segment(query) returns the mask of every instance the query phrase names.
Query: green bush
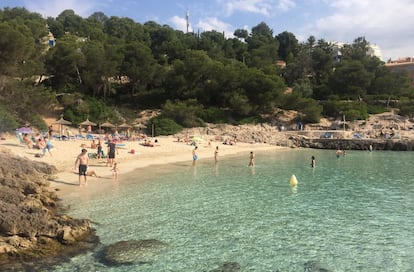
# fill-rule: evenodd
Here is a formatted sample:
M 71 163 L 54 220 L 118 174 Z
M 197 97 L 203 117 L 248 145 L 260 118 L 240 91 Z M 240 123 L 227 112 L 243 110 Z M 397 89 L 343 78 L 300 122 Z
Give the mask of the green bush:
M 177 133 L 183 129 L 183 127 L 178 124 L 173 120 L 169 118 L 159 116 L 150 120 L 150 126 L 154 125 L 154 136 L 165 135 L 172 135 Z
M 250 116 L 248 117 L 239 118 L 236 120 L 236 124 L 238 125 L 249 124 L 256 124 L 263 123 L 264 121 L 264 119 L 259 116 Z
M 399 114 L 403 116 L 410 116 L 410 117 L 414 116 L 414 100 L 412 99 L 406 98 L 402 98 L 397 105 L 397 107 L 399 110 Z
M 9 113 L 4 107 L 0 105 L 0 132 L 14 131 L 17 127 L 18 129 L 18 123 L 14 116 Z
M 44 132 L 47 131 L 48 127 L 44 120 L 43 121 L 42 116 L 36 113 L 31 116 L 32 117 L 28 119 L 32 126 L 38 128 L 39 130 Z
M 346 101 L 328 100 L 323 106 L 323 111 L 324 115 L 337 118 L 345 115 L 347 120 L 362 120 L 367 119 L 369 115 L 367 109 L 367 104 L 362 101 Z
M 167 100 L 162 109 L 163 117 L 172 119 L 176 123 L 184 127 L 193 127 L 204 126 L 204 122 L 198 115 L 203 109 L 202 105 L 198 104 L 196 99 L 189 99 L 184 101 L 175 100 L 174 102 Z
M 322 112 L 323 108 L 322 106 L 318 104 L 318 102 L 312 99 L 308 98 L 302 98 L 298 104 L 300 105 L 301 110 L 300 110 L 303 114 L 302 121 L 306 123 L 317 123 L 319 122 L 321 117 L 322 117 Z
M 369 104 L 367 104 L 367 112 L 370 114 L 379 114 L 387 111 L 387 108 L 384 106 Z
M 206 109 L 202 110 L 199 114 L 200 118 L 206 122 L 213 123 L 226 123 L 227 121 L 226 113 L 224 110 L 214 107 L 213 107 Z

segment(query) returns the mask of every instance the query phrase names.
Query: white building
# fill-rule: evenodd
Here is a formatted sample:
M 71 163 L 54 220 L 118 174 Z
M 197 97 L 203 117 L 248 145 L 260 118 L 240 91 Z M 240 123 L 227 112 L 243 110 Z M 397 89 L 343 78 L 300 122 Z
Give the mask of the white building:
M 369 44 L 368 48 L 367 55 L 371 56 L 375 56 L 379 58 L 382 62 L 383 61 L 382 57 L 382 53 L 380 47 L 377 45 L 373 44 Z M 334 41 L 336 42 L 331 42 L 331 45 L 333 45 L 334 60 L 336 61 L 340 61 L 341 55 L 341 48 L 348 43 L 338 42 Z

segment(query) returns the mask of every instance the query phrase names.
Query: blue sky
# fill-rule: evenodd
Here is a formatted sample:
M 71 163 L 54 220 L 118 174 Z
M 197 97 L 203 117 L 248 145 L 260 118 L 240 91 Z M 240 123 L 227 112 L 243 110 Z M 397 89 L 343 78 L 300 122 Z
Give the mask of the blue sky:
M 212 30 L 223 32 L 230 38 L 235 29 L 245 29 L 249 30 L 261 22 L 265 22 L 273 31 L 275 35 L 284 31 L 292 32 L 300 41 L 304 41 L 311 35 L 327 41 L 352 42 L 355 38 L 363 36 L 371 43 L 380 47 L 384 61 L 390 58 L 414 57 L 414 36 L 412 28 L 414 24 L 414 0 L 408 0 L 243 0 L 100 0 L 0 0 L 0 7 L 24 7 L 31 11 L 37 12 L 44 16 L 57 17 L 64 9 L 72 9 L 77 14 L 85 18 L 98 10 L 109 16 L 128 17 L 139 23 L 144 23 L 151 20 L 185 31 L 186 27 L 185 18 L 186 11 L 189 10 L 190 28 L 195 31 Z

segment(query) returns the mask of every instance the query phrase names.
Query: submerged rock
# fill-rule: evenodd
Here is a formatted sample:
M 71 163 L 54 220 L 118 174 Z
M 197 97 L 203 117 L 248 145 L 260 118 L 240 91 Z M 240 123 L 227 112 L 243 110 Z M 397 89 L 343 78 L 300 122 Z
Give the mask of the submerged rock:
M 222 266 L 219 267 L 215 269 L 210 271 L 211 272 L 237 272 L 241 271 L 241 267 L 239 263 L 235 262 L 225 262 L 227 263 L 223 263 Z
M 147 240 L 138 240 L 120 241 L 105 247 L 102 252 L 100 261 L 110 266 L 129 264 L 149 263 L 153 262 L 160 251 L 166 248 L 167 244 L 154 239 L 149 239 Z
M 309 261 L 304 264 L 304 271 L 307 272 L 330 272 L 330 270 L 323 267 L 322 266 L 318 261 Z

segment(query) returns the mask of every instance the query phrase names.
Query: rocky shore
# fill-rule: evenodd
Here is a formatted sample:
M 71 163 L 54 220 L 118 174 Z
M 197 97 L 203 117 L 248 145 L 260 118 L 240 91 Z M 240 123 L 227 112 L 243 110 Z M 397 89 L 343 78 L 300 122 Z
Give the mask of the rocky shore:
M 53 262 L 62 261 L 62 257 L 69 256 L 94 247 L 98 240 L 89 220 L 85 219 L 77 219 L 61 214 L 58 208 L 58 198 L 55 192 L 49 190 L 49 181 L 57 172 L 56 167 L 40 162 L 32 161 L 14 155 L 2 149 L 0 156 L 0 210 L 0 266 L 2 271 L 36 271 L 46 263 L 49 267 Z
M 399 140 L 371 139 L 309 139 L 301 137 L 296 137 L 292 139 L 296 146 L 308 148 L 325 149 L 357 150 L 368 150 L 370 145 L 375 150 L 379 150 L 383 151 L 387 150 L 392 151 L 414 151 L 414 141 L 410 140 Z
M 281 131 L 278 127 L 267 124 L 259 124 L 255 125 L 242 125 L 238 126 L 226 125 L 210 125 L 206 127 L 202 127 L 189 129 L 184 133 L 177 134 L 176 137 L 184 138 L 190 135 L 200 135 L 204 138 L 224 142 L 263 143 L 285 147 L 298 147 L 322 149 L 367 150 L 371 144 L 375 151 L 376 150 L 409 151 L 414 151 L 414 138 L 411 131 L 399 131 L 404 137 L 388 139 L 381 137 L 354 138 L 354 131 L 330 130 L 305 130 L 301 131 L 293 130 L 287 130 Z M 328 133 L 333 136 L 328 138 L 320 137 Z

